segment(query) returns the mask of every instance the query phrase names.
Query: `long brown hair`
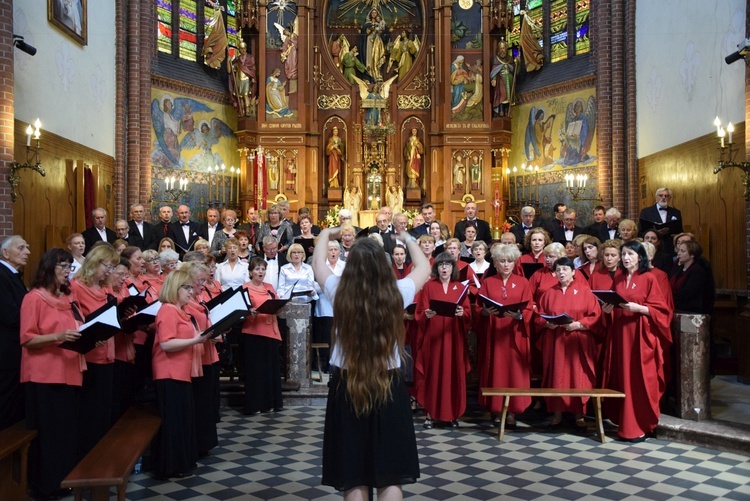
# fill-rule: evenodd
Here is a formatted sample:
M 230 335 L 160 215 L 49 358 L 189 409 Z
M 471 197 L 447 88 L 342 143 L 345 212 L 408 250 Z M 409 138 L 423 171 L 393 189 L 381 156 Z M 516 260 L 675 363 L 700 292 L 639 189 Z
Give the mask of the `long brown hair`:
M 369 239 L 360 239 L 352 246 L 334 298 L 333 317 L 334 343 L 339 343 L 345 360 L 347 390 L 353 407 L 357 415 L 366 415 L 384 404 L 392 398 L 391 385 L 394 374 L 389 368 L 389 361 L 393 358 L 394 346 L 398 346 L 398 352 L 403 354 L 404 326 L 400 313 L 403 309 L 403 300 L 396 284 L 395 277 L 382 249 L 377 243 Z

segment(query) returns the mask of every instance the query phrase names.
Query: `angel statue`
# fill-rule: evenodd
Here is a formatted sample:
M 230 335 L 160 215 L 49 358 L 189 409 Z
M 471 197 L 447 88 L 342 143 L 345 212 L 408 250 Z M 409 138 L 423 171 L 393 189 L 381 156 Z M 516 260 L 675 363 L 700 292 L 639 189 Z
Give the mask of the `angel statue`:
M 400 185 L 392 185 L 388 188 L 388 192 L 386 196 L 388 206 L 391 208 L 394 214 L 403 213 L 403 200 L 404 198 L 403 191 Z
M 289 27 L 285 28 L 276 22 L 274 25 L 279 31 L 282 41 L 281 53 L 280 58 L 284 66 L 285 75 L 289 83 L 289 87 L 288 94 L 292 94 L 297 92 L 298 65 L 298 19 L 296 16 L 294 21 Z
M 200 122 L 198 128 L 187 134 L 183 138 L 180 143 L 181 149 L 190 149 L 199 148 L 200 152 L 188 161 L 188 167 L 192 170 L 205 170 L 209 167 L 216 165 L 221 165 L 224 161 L 219 154 L 212 151 L 212 146 L 218 144 L 221 137 L 233 137 L 234 133 L 230 127 L 222 121 L 216 118 L 212 118 L 210 124 L 205 120 Z
M 554 113 L 545 119 L 545 110 L 542 108 L 532 107 L 529 113 L 529 120 L 526 129 L 524 141 L 524 149 L 527 161 L 531 162 L 537 159 L 541 162 L 543 166 L 551 165 L 554 161 L 553 159 L 554 149 L 552 145 L 552 129 L 556 116 Z
M 193 113 L 200 112 L 212 112 L 211 108 L 199 101 L 189 98 L 174 98 L 166 93 L 159 99 L 152 99 L 151 110 L 152 124 L 156 138 L 154 149 L 151 154 L 151 160 L 153 164 L 173 168 L 182 168 L 180 136 L 183 132 L 191 133 L 194 129 L 194 122 Z
M 397 74 L 384 82 L 377 82 L 369 84 L 354 75 L 350 76 L 354 79 L 359 87 L 359 91 L 362 102 L 362 108 L 368 109 L 365 118 L 366 125 L 382 125 L 384 121 L 382 120 L 381 111 L 386 105 L 391 85 L 398 76 Z
M 564 130 L 560 130 L 561 140 L 561 158 L 563 166 L 572 166 L 590 161 L 591 157 L 588 153 L 592 143 L 596 122 L 596 105 L 594 97 L 590 95 L 584 110 L 584 102 L 582 98 L 578 98 L 567 106 Z

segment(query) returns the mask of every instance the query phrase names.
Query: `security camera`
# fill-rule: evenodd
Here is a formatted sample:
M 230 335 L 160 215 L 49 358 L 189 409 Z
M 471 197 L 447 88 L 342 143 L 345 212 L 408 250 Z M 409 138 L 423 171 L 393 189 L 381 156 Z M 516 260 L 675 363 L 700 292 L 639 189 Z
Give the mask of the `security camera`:
M 13 34 L 13 45 L 24 52 L 32 56 L 36 55 L 37 49 L 31 45 L 25 42 L 23 37 L 18 35 Z
M 725 57 L 726 64 L 731 64 L 739 60 L 744 58 L 747 53 L 750 52 L 750 39 L 746 38 L 736 46 L 739 50 Z

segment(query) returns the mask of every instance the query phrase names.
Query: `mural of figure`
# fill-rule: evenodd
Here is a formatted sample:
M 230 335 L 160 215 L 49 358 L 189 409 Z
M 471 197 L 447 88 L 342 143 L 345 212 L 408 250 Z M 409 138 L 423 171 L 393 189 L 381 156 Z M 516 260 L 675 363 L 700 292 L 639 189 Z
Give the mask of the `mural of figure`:
M 298 37 L 297 33 L 292 31 L 288 28 L 283 30 L 283 41 L 281 55 L 281 60 L 284 65 L 285 75 L 289 83 L 289 94 L 296 93 L 297 91 L 298 63 Z
M 381 68 L 385 64 L 386 58 L 385 40 L 388 36 L 387 25 L 379 13 L 376 9 L 372 9 L 369 14 L 362 28 L 362 34 L 364 37 L 364 51 L 366 71 L 371 76 L 373 81 L 378 81 L 382 80 Z
M 268 77 L 266 83 L 266 110 L 270 115 L 282 118 L 292 115 L 292 111 L 288 109 L 288 101 L 284 89 L 284 85 L 279 78 L 281 71 L 279 68 L 275 68 Z
M 296 162 L 294 157 L 287 158 L 287 164 L 285 170 L 285 185 L 286 189 L 292 191 L 296 193 L 297 173 L 297 169 Z
M 479 111 L 481 112 L 483 100 L 483 79 L 482 75 L 483 69 L 481 60 L 477 60 L 475 64 L 472 68 L 472 72 L 471 79 L 474 84 L 474 90 L 470 97 L 467 99 L 467 108 L 471 108 L 478 107 Z M 477 118 L 481 119 L 481 115 Z
M 268 183 L 269 189 L 274 190 L 279 190 L 279 185 L 278 187 L 280 175 L 278 163 L 278 158 L 272 156 L 268 158 Z
M 366 69 L 364 64 L 359 60 L 358 55 L 359 55 L 357 47 L 352 47 L 350 51 L 344 54 L 341 60 L 342 70 L 345 78 L 352 84 L 356 84 L 356 71 L 364 72 Z
M 527 72 L 532 72 L 541 69 L 543 64 L 543 50 L 539 41 L 542 29 L 540 25 L 532 19 L 525 10 L 521 10 L 520 13 L 522 20 L 520 34 L 520 42 L 521 50 Z
M 465 67 L 464 56 L 458 55 L 455 60 L 451 63 L 451 73 L 450 77 L 451 89 L 451 103 L 452 113 L 454 116 L 462 111 L 466 105 L 467 99 L 466 85 L 470 82 L 471 78 Z
M 418 188 L 422 169 L 422 159 L 424 152 L 424 147 L 419 138 L 417 128 L 411 128 L 411 134 L 406 143 L 404 149 L 404 156 L 406 163 L 406 169 L 408 180 L 407 188 Z
M 453 170 L 454 180 L 454 192 L 463 192 L 464 190 L 466 179 L 466 167 L 464 163 L 461 155 L 457 155 Z
M 353 185 L 344 192 L 344 208 L 350 210 L 352 215 L 352 225 L 358 226 L 358 212 L 360 211 L 362 199 L 362 195 L 360 190 L 357 186 Z
M 151 116 L 153 129 L 156 139 L 156 143 L 151 155 L 152 164 L 168 167 L 183 167 L 184 161 L 181 157 L 180 136 L 183 132 L 189 133 L 194 130 L 194 113 L 214 111 L 210 107 L 194 99 L 182 97 L 174 98 L 166 94 L 159 99 L 153 99 L 151 105 Z
M 480 159 L 478 155 L 474 155 L 471 162 L 470 167 L 470 176 L 471 190 L 480 190 L 481 188 L 482 169 Z
M 526 159 L 530 162 L 539 159 L 544 166 L 552 164 L 553 162 L 554 147 L 552 145 L 552 129 L 556 115 L 552 115 L 545 120 L 545 111 L 540 108 L 532 107 L 529 113 L 529 121 L 526 128 L 524 143 L 524 148 Z
M 330 137 L 326 146 L 326 153 L 328 158 L 327 171 L 328 184 L 330 188 L 339 188 L 341 185 L 341 167 L 344 161 L 343 156 L 344 147 L 343 138 L 339 135 L 339 131 L 338 127 L 334 126 Z
M 491 85 L 494 89 L 492 100 L 493 116 L 509 116 L 509 110 L 514 98 L 513 94 L 516 70 L 516 63 L 507 49 L 507 43 L 502 39 L 497 47 L 493 62 L 493 67 L 490 75 Z
M 188 162 L 188 167 L 193 170 L 205 170 L 209 167 L 223 164 L 224 161 L 219 154 L 212 151 L 212 146 L 218 144 L 221 137 L 233 137 L 234 133 L 228 125 L 222 121 L 216 118 L 212 118 L 210 122 L 204 121 L 200 122 L 198 128 L 185 135 L 180 142 L 180 150 L 186 150 L 199 148 L 201 152 L 196 155 L 192 156 Z
M 234 105 L 239 116 L 250 116 L 255 94 L 255 88 L 257 80 L 257 76 L 256 63 L 253 55 L 247 51 L 247 46 L 245 42 L 241 42 L 239 48 L 239 54 L 230 60 L 228 62 L 227 68 L 230 74 L 229 83 L 230 96 L 232 96 Z
M 386 201 L 387 199 L 387 204 L 391 209 L 393 214 L 403 213 L 403 191 L 400 185 L 391 185 L 388 190 Z
M 562 164 L 566 166 L 571 166 L 589 161 L 591 158 L 588 152 L 591 146 L 596 120 L 596 106 L 594 98 L 590 97 L 585 108 L 583 99 L 579 98 L 572 103 L 568 104 L 566 112 L 564 137 L 562 138 L 561 153 Z

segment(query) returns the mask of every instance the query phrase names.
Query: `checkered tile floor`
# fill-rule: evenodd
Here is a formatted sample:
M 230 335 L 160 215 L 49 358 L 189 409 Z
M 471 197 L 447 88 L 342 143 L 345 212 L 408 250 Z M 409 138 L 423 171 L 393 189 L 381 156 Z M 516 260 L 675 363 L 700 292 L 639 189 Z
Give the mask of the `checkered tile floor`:
M 415 417 L 422 475 L 417 483 L 404 488 L 406 498 L 431 500 L 506 499 L 586 499 L 711 500 L 715 499 L 750 500 L 750 458 L 709 449 L 652 439 L 640 444 L 621 443 L 610 439 L 603 445 L 594 438 L 571 434 L 542 432 L 539 426 L 509 432 L 502 443 L 497 440 L 496 430 L 482 414 L 463 418 L 458 430 L 438 426 L 432 430 L 423 430 L 421 413 Z M 219 430 L 220 443 L 210 456 L 201 460 L 193 477 L 166 482 L 156 480 L 146 473 L 132 476 L 126 493 L 129 500 L 285 500 L 342 499 L 333 489 L 320 485 L 324 407 L 286 407 L 283 412 L 246 417 L 234 409 L 224 408 Z

